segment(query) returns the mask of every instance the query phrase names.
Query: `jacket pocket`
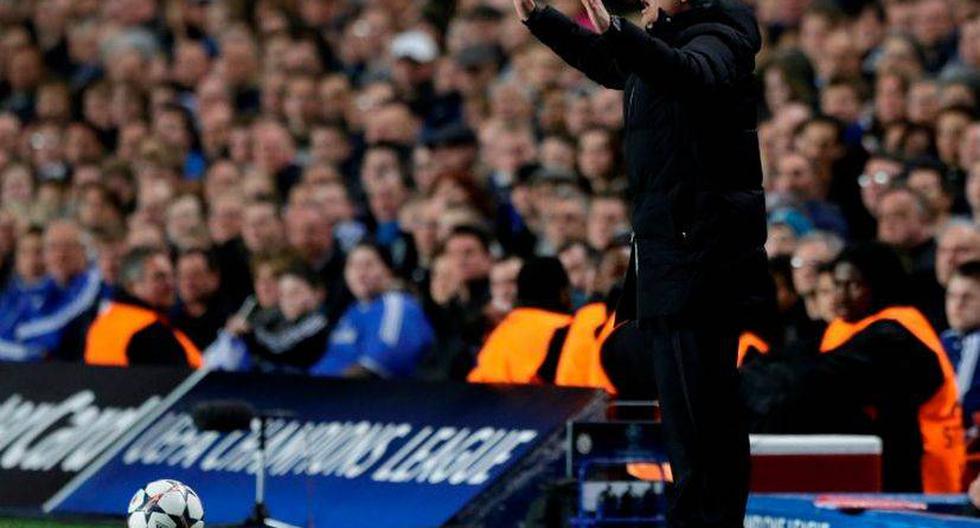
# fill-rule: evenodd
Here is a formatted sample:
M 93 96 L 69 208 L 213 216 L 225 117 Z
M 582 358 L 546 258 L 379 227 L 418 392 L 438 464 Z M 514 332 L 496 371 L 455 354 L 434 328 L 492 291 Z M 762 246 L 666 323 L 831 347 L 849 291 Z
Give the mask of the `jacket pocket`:
M 676 243 L 677 226 L 674 219 L 670 198 L 665 193 L 646 193 L 642 192 L 637 194 L 633 215 L 634 229 L 637 240 L 655 241 L 662 244 Z
M 681 314 L 688 307 L 698 274 L 696 262 L 692 252 L 677 244 L 666 244 L 658 240 L 637 238 L 634 249 L 636 259 L 635 264 L 638 318 L 647 318 Z

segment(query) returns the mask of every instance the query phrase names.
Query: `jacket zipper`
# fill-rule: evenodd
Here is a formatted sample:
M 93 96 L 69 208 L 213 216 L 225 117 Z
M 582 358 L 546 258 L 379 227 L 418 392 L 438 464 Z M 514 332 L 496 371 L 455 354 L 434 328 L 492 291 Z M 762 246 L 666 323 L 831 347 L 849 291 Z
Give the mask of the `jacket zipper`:
M 628 104 L 628 108 L 627 123 L 629 118 L 633 115 L 634 111 L 633 105 L 636 88 L 636 81 L 634 80 L 630 87 L 630 90 Z
M 639 251 L 635 233 L 631 233 L 631 243 L 633 247 L 634 255 L 634 266 L 637 277 L 639 276 Z

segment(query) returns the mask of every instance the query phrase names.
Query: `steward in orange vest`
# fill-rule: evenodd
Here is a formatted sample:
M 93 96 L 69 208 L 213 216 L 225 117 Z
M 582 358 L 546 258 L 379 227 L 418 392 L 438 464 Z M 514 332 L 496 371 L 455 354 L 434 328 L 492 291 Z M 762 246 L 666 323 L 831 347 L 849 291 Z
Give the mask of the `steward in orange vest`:
M 740 368 L 748 356 L 753 355 L 767 355 L 770 351 L 770 346 L 768 342 L 759 335 L 750 331 L 745 331 L 739 336 L 737 356 L 737 364 Z
M 524 263 L 518 276 L 517 307 L 508 314 L 491 333 L 477 357 L 477 364 L 467 377 L 469 382 L 503 383 L 554 383 L 561 351 L 572 320 L 570 314 L 570 287 L 567 275 L 558 258 L 530 258 Z
M 835 285 L 830 309 L 834 317 L 823 335 L 818 355 L 787 361 L 771 357 L 749 363 L 742 368 L 743 386 L 750 415 L 754 415 L 754 431 L 772 433 L 849 433 L 878 435 L 883 439 L 883 486 L 885 491 L 898 492 L 954 493 L 960 490 L 965 461 L 964 435 L 953 370 L 931 325 L 918 310 L 903 304 L 908 282 L 898 257 L 891 249 L 879 244 L 865 244 L 849 248 L 822 273 L 831 275 Z
M 199 368 L 202 363 L 200 351 L 185 334 L 171 325 L 161 313 L 174 303 L 174 272 L 169 257 L 163 252 L 145 248 L 136 248 L 124 257 L 121 274 L 124 289 L 93 322 L 86 337 L 85 360 L 86 364 L 110 366 L 149 365 L 169 365 Z
M 555 380 L 555 385 L 580 387 L 601 388 L 611 394 L 617 394 L 616 389 L 607 375 L 603 360 L 604 346 L 617 325 L 621 323 L 621 318 L 617 316 L 616 309 L 623 292 L 622 279 L 630 267 L 630 240 L 620 237 L 613 240 L 608 248 L 602 253 L 598 263 L 594 285 L 596 293 L 592 300 L 577 310 L 572 321 L 558 364 Z
M 616 325 L 616 315 L 604 301 L 597 301 L 585 305 L 576 312 L 569 329 L 558 363 L 554 383 L 561 386 L 601 388 L 614 395 L 616 391 L 606 375 L 601 360 L 602 346 Z
M 914 346 L 927 348 L 934 356 L 933 370 L 938 369 L 941 379 L 938 387 L 918 406 L 917 415 L 918 427 L 921 438 L 921 456 L 920 467 L 922 490 L 926 493 L 954 493 L 960 491 L 962 476 L 965 466 L 965 435 L 955 379 L 955 373 L 942 347 L 940 339 L 924 315 L 916 307 L 888 307 L 852 323 L 840 317 L 832 322 L 825 332 L 820 349 L 821 353 L 832 353 L 844 347 L 853 340 L 857 340 L 873 326 L 884 324 L 897 325 L 919 342 Z M 928 373 L 922 372 L 922 377 L 927 379 Z

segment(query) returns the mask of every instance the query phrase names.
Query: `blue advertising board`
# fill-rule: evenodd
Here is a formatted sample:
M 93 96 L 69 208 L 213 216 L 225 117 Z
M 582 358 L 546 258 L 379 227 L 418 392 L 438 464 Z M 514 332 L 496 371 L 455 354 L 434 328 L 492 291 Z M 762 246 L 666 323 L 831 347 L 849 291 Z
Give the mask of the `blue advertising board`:
M 145 368 L 128 371 L 112 368 L 99 368 L 59 363 L 43 364 L 0 363 L 0 509 L 9 512 L 36 513 L 45 501 L 86 470 L 130 430 L 160 407 L 161 402 L 187 379 L 191 372 L 181 369 Z
M 975 528 L 980 527 L 980 520 L 957 515 L 965 510 L 966 498 L 962 495 L 889 495 L 885 494 L 863 495 L 852 495 L 853 499 L 865 497 L 876 500 L 891 500 L 920 502 L 927 506 L 927 511 L 838 510 L 819 506 L 818 496 L 810 495 L 753 495 L 749 498 L 744 528 Z
M 538 387 L 357 381 L 246 374 L 208 373 L 131 430 L 128 436 L 44 505 L 46 510 L 58 513 L 120 515 L 133 492 L 148 481 L 171 477 L 192 486 L 204 500 L 207 523 L 239 523 L 249 515 L 253 495 L 256 434 L 247 432 L 220 433 L 197 430 L 189 413 L 197 404 L 211 400 L 242 399 L 261 410 L 287 409 L 294 417 L 270 421 L 267 488 L 267 505 L 275 518 L 301 526 L 438 526 L 449 520 L 543 442 L 561 432 L 566 421 L 600 398 L 595 391 Z

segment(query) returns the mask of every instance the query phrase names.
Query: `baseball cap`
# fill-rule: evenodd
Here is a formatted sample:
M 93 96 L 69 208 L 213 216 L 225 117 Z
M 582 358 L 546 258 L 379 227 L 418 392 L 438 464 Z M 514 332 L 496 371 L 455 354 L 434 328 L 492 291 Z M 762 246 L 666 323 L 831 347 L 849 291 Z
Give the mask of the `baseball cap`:
M 464 123 L 454 122 L 423 135 L 422 139 L 422 143 L 430 148 L 463 146 L 470 145 L 476 145 L 478 141 L 475 132 Z
M 435 42 L 430 35 L 422 31 L 416 30 L 399 33 L 393 40 L 390 48 L 392 56 L 397 59 L 409 59 L 415 62 L 422 64 L 431 62 L 437 58 L 439 50 Z
M 783 207 L 771 212 L 768 219 L 769 225 L 785 225 L 791 228 L 797 237 L 803 236 L 814 230 L 812 222 L 801 212 L 792 207 Z
M 501 52 L 498 47 L 491 45 L 474 45 L 462 49 L 455 57 L 456 63 L 463 68 L 476 68 L 491 64 L 498 64 L 501 58 Z

